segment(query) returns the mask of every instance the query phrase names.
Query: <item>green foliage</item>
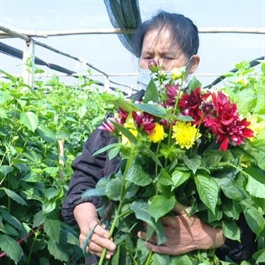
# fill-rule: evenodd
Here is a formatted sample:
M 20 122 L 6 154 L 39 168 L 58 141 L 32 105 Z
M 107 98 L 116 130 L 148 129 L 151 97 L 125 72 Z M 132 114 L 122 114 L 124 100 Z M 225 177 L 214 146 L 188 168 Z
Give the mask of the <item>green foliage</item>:
M 83 260 L 82 254 L 79 247 L 78 232 L 63 222 L 61 215 L 61 206 L 67 190 L 70 177 L 72 173 L 71 162 L 81 151 L 84 142 L 90 134 L 105 116 L 101 95 L 88 79 L 84 80 L 80 79 L 78 84 L 68 87 L 55 76 L 47 81 L 36 81 L 36 88 L 31 88 L 15 77 L 1 70 L 1 73 L 6 75 L 7 79 L 0 82 L 0 138 L 1 142 L 0 151 L 0 249 L 0 264 L 10 265 L 15 264 L 23 265 L 28 264 L 40 265 L 81 264 Z

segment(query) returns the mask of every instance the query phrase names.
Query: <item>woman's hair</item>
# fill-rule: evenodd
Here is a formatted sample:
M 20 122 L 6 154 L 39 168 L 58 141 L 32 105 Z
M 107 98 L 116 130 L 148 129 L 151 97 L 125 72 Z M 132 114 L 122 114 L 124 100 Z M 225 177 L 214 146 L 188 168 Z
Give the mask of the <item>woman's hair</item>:
M 154 16 L 150 19 L 142 23 L 137 29 L 133 39 L 133 46 L 134 54 L 139 58 L 141 55 L 142 47 L 144 38 L 147 33 L 153 30 L 159 30 L 160 32 L 165 28 L 169 30 L 171 34 L 170 40 L 171 46 L 173 49 L 177 44 L 182 51 L 189 59 L 192 55 L 197 54 L 199 46 L 199 38 L 197 26 L 188 18 L 181 14 L 165 12 L 166 11 L 159 11 L 157 15 Z

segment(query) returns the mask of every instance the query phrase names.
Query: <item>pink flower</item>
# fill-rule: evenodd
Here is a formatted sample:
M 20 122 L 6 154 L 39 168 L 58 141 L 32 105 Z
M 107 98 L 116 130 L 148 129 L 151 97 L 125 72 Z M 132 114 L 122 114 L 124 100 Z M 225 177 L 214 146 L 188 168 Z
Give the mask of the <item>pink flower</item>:
M 99 126 L 99 129 L 107 131 L 111 133 L 114 133 L 116 130 L 116 128 L 112 122 L 113 121 L 117 122 L 119 120 L 112 118 L 108 118 L 106 121 L 101 124 L 101 126 Z
M 173 85 L 167 84 L 165 85 L 166 89 L 166 93 L 167 97 L 166 102 L 167 105 L 173 107 L 175 106 L 176 99 L 178 95 L 180 87 L 180 85 L 179 84 Z

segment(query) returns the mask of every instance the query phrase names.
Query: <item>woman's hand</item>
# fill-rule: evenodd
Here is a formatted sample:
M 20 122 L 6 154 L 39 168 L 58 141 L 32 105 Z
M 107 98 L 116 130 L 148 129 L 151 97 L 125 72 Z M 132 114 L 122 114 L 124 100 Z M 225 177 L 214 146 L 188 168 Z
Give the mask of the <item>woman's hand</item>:
M 157 245 L 157 241 L 155 237 L 150 238 L 146 243 L 147 248 L 154 252 L 162 254 L 174 255 L 178 255 L 187 253 L 194 250 L 201 249 L 205 249 L 219 248 L 224 244 L 225 240 L 221 228 L 214 228 L 208 225 L 201 221 L 198 217 L 194 216 L 188 216 L 186 210 L 181 207 L 175 207 L 176 216 L 168 216 L 161 218 L 161 222 L 164 228 L 165 235 L 167 239 L 165 243 L 161 245 Z M 141 239 L 146 240 L 146 232 L 139 232 L 138 235 Z
M 79 235 L 80 247 L 83 249 L 84 244 L 88 234 L 93 227 L 96 226 L 94 231 L 88 243 L 86 248 L 86 252 L 99 256 L 100 256 L 104 248 L 108 249 L 107 250 L 107 254 L 105 258 L 110 259 L 115 252 L 116 246 L 113 242 L 108 231 L 104 229 L 104 224 L 99 225 L 100 221 L 99 221 L 97 212 L 95 206 L 91 203 L 87 202 L 76 206 L 74 210 L 74 215 L 80 229 L 80 237 Z

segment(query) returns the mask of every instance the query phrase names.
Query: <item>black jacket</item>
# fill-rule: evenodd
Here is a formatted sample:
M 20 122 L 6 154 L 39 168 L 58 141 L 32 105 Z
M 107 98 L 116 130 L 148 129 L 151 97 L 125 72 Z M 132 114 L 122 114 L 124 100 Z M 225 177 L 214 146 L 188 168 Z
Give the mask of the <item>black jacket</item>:
M 96 151 L 105 146 L 112 143 L 117 142 L 117 139 L 112 137 L 109 133 L 103 130 L 96 129 L 85 143 L 82 154 L 73 161 L 72 165 L 74 172 L 70 181 L 70 184 L 68 192 L 62 207 L 62 214 L 66 222 L 72 225 L 76 225 L 73 213 L 75 206 L 85 201 L 80 198 L 83 192 L 90 188 L 94 188 L 98 180 L 105 176 L 108 176 L 112 173 L 117 172 L 120 164 L 120 158 L 118 157 L 109 161 L 106 152 L 96 156 L 92 156 Z M 239 262 L 243 260 L 248 260 L 256 250 L 255 237 L 254 233 L 250 230 L 242 216 L 239 221 L 238 224 L 241 230 L 241 242 L 229 240 L 226 240 L 225 244 L 219 249 L 217 250 L 217 254 L 220 259 L 224 260 L 228 257 L 235 262 Z M 97 258 L 94 256 L 90 256 L 86 258 L 86 265 L 97 264 Z M 86 201 L 92 202 L 97 208 L 100 203 L 98 198 L 86 199 Z M 140 91 L 135 99 L 136 100 L 140 99 L 143 95 L 143 91 Z

